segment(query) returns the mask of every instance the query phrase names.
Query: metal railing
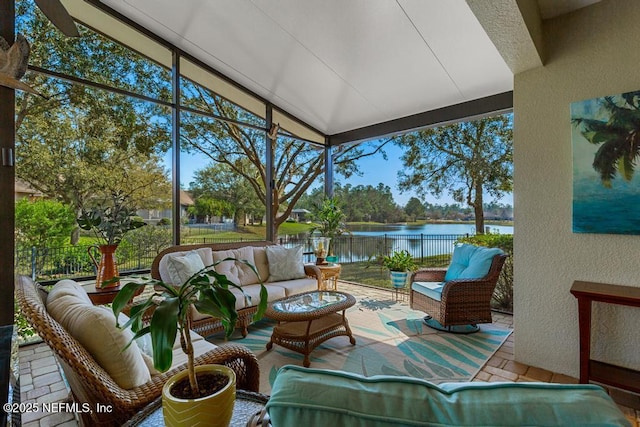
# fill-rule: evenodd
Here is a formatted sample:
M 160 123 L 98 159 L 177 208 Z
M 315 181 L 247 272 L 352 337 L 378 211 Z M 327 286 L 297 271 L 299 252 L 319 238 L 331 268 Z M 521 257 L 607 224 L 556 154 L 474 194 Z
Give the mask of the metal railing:
M 333 251 L 341 264 L 365 263 L 379 256 L 389 254 L 396 250 L 407 250 L 420 264 L 426 261 L 447 263 L 450 258 L 456 240 L 465 235 L 401 235 L 385 234 L 380 236 L 368 236 L 346 235 L 336 237 L 332 243 Z M 96 274 L 96 269 L 88 254 L 91 246 L 83 245 L 61 247 L 21 248 L 16 249 L 16 264 L 15 268 L 17 273 L 31 276 L 35 280 L 50 280 L 91 276 Z M 120 245 L 116 253 L 116 257 L 120 273 L 149 270 L 153 259 L 164 248 L 129 245 Z M 277 242 L 286 247 L 304 245 L 305 262 L 315 261 L 311 244 L 307 237 L 283 236 Z M 183 244 L 224 243 L 238 241 L 249 241 L 258 239 L 223 239 L 207 237 L 191 237 Z M 96 250 L 95 256 L 97 261 L 99 256 Z

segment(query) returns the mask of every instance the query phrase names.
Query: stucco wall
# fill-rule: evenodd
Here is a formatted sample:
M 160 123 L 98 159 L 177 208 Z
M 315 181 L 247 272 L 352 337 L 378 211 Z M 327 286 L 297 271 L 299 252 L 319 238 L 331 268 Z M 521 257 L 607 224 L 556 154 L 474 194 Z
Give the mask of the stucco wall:
M 572 233 L 572 160 L 570 106 L 571 102 L 640 89 L 640 3 L 634 0 L 607 0 L 568 15 L 544 23 L 547 58 L 546 66 L 515 75 L 514 85 L 514 169 L 515 237 L 514 306 L 516 331 L 515 356 L 517 361 L 577 377 L 579 373 L 577 301 L 569 292 L 573 280 L 584 280 L 640 287 L 640 236 L 634 236 Z M 640 369 L 640 309 L 596 304 L 593 320 L 593 358 L 634 369 Z

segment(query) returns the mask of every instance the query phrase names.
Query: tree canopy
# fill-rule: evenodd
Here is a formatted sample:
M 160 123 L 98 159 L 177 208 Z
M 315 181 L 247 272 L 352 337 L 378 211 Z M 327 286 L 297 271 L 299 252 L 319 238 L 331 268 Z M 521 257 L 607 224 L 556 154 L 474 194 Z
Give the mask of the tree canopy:
M 406 134 L 398 138 L 397 143 L 406 149 L 401 159 L 405 169 L 399 172 L 399 189 L 404 190 L 414 189 L 421 197 L 430 193 L 438 197 L 446 191 L 455 201 L 466 204 L 474 209 L 476 234 L 484 233 L 483 197 L 485 192 L 497 199 L 512 191 L 513 173 L 513 136 L 511 115 L 500 115 L 472 121 L 453 124 Z
M 16 175 L 48 197 L 63 201 L 77 211 L 115 192 L 126 195 L 136 208 L 161 208 L 170 203 L 171 195 L 169 182 L 159 160 L 159 155 L 169 147 L 168 110 L 155 103 L 138 101 L 116 93 L 30 72 L 22 79 L 44 95 L 47 99 L 24 92 L 16 92 Z M 18 29 L 31 43 L 30 66 L 36 65 L 53 71 L 140 93 L 155 94 L 161 98 L 168 98 L 169 72 L 128 49 L 81 26 L 81 38 L 67 38 L 61 35 L 31 2 L 17 1 Z
M 248 181 L 244 177 L 234 172 L 228 165 L 221 163 L 216 164 L 211 164 L 194 172 L 194 179 L 189 185 L 189 190 L 196 201 L 196 207 L 199 199 L 203 197 L 220 200 L 225 202 L 229 208 L 223 213 L 233 215 L 235 224 L 238 225 L 241 223 L 246 225 L 246 217 L 258 218 L 261 222 L 265 212 L 264 203 L 262 203 Z
M 273 194 L 272 213 L 275 217 L 275 229 L 288 218 L 300 199 L 324 174 L 324 148 L 295 138 L 285 132 L 267 142 L 264 120 L 234 105 L 207 89 L 192 82 L 186 82 L 183 86 L 185 105 L 228 120 L 217 120 L 203 115 L 193 114 L 184 114 L 182 122 L 183 130 L 181 141 L 183 151 L 190 153 L 197 153 L 217 164 L 225 165 L 226 168 L 244 179 L 266 210 L 266 189 L 271 187 Z M 383 140 L 361 145 L 342 146 L 334 151 L 333 160 L 336 173 L 346 177 L 359 173 L 357 159 L 380 152 L 385 156 L 383 148 L 391 140 Z M 267 186 L 266 155 L 267 143 L 271 144 L 274 155 L 273 183 Z M 245 122 L 251 126 L 241 125 Z
M 390 187 L 380 182 L 377 186 L 367 185 L 363 185 L 353 186 L 349 184 L 345 185 L 336 184 L 334 190 L 334 198 L 340 205 L 342 211 L 345 215 L 346 221 L 353 222 L 369 221 L 387 223 L 400 222 L 405 220 L 405 215 L 403 211 L 395 202 Z M 314 189 L 307 195 L 301 199 L 298 207 L 308 209 L 312 211 L 317 210 L 316 206 L 322 203 L 324 199 L 323 189 L 319 187 Z

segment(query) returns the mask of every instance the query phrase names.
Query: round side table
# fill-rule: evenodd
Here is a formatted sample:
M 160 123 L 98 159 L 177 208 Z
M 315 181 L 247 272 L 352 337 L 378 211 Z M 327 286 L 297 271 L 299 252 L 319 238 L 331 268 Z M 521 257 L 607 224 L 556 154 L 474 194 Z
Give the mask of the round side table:
M 337 284 L 341 271 L 341 264 L 336 264 L 330 263 L 328 264 L 315 265 L 320 269 L 322 276 L 323 288 L 318 290 L 328 290 L 330 285 L 332 285 L 332 290 L 337 290 Z

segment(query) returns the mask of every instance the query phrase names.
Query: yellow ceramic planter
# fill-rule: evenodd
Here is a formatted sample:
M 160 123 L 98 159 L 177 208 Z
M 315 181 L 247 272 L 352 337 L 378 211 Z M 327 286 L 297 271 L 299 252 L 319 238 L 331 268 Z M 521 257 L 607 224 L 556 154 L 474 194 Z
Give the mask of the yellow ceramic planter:
M 234 371 L 223 365 L 202 365 L 196 367 L 196 373 L 204 371 L 222 372 L 230 377 L 229 383 L 219 392 L 212 395 L 196 399 L 180 399 L 171 395 L 169 391 L 174 384 L 188 375 L 188 371 L 181 372 L 170 378 L 164 386 L 162 396 L 165 425 L 169 427 L 190 426 L 228 427 L 232 416 L 236 391 L 236 377 Z

